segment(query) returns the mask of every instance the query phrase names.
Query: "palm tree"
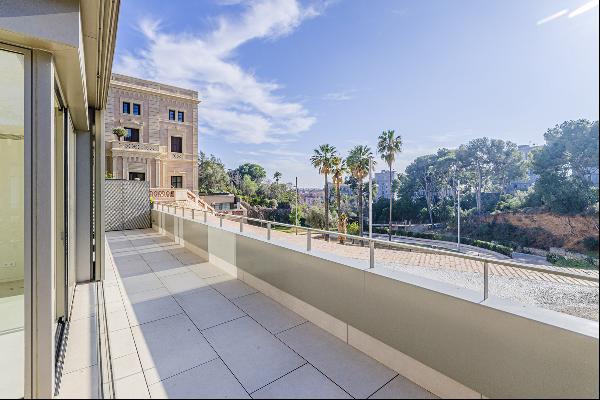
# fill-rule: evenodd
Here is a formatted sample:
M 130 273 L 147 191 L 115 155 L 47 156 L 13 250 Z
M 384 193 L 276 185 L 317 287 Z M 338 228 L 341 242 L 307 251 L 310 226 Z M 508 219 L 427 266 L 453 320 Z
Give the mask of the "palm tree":
M 336 190 L 336 205 L 337 209 L 338 217 L 339 218 L 341 214 L 341 197 L 340 188 L 343 181 L 343 176 L 347 170 L 345 162 L 341 157 L 337 156 L 332 159 L 332 171 L 331 169 L 332 176 L 332 180 Z
M 388 164 L 389 170 L 389 185 L 390 189 L 389 210 L 389 239 L 391 242 L 392 230 L 392 206 L 393 202 L 392 179 L 393 181 L 392 172 L 392 166 L 395 160 L 396 155 L 402 151 L 402 139 L 400 135 L 396 136 L 394 130 L 382 131 L 382 133 L 378 139 L 378 152 L 383 160 Z
M 282 173 L 278 171 L 277 170 L 274 174 L 274 178 L 277 184 L 279 184 L 279 180 L 281 179 L 282 175 Z
M 335 156 L 332 162 L 332 180 L 336 190 L 336 205 L 338 217 L 338 233 L 346 233 L 345 229 L 346 227 L 345 221 L 347 220 L 347 216 L 341 213 L 341 196 L 340 187 L 343 182 L 343 176 L 347 171 L 345 160 L 338 156 Z M 338 236 L 340 243 L 344 242 L 344 236 Z
M 313 167 L 317 168 L 319 173 L 324 175 L 325 181 L 324 191 L 325 197 L 325 220 L 326 230 L 329 229 L 329 197 L 328 174 L 332 171 L 334 159 L 337 157 L 337 152 L 335 147 L 328 144 L 324 144 L 315 149 L 311 161 Z
M 363 236 L 363 181 L 366 176 L 368 176 L 369 170 L 369 161 L 372 156 L 371 150 L 368 146 L 358 145 L 351 149 L 346 160 L 346 164 L 351 174 L 358 182 L 358 200 L 359 214 L 360 236 Z

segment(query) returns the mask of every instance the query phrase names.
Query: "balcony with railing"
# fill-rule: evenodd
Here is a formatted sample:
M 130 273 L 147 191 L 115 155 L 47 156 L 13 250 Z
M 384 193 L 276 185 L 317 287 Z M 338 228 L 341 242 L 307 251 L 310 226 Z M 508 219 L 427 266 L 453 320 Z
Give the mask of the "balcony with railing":
M 116 397 L 358 398 L 507 397 L 598 397 L 598 321 L 583 318 L 570 308 L 556 309 L 548 303 L 522 304 L 501 282 L 511 279 L 550 297 L 558 290 L 594 294 L 597 320 L 598 272 L 584 272 L 524 264 L 501 258 L 481 257 L 430 247 L 391 242 L 177 206 L 162 203 L 153 207 L 153 229 L 107 233 L 107 270 L 103 293 L 107 333 L 110 361 L 104 387 Z M 475 279 L 471 286 L 456 284 L 452 277 L 466 267 Z M 434 276 L 430 272 L 432 265 L 445 272 Z
M 125 151 L 142 152 L 157 153 L 164 152 L 165 146 L 161 146 L 158 144 L 146 143 L 123 141 L 111 141 L 111 151 Z

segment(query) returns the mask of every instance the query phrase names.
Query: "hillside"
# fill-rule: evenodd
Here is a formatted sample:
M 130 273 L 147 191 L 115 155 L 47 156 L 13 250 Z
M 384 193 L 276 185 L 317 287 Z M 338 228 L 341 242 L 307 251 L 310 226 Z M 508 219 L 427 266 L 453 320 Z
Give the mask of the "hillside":
M 492 240 L 510 243 L 519 247 L 525 246 L 548 250 L 551 247 L 560 247 L 571 251 L 586 252 L 594 249 L 598 251 L 597 247 L 599 231 L 598 226 L 598 217 L 593 215 L 559 215 L 545 212 L 541 213 L 530 213 L 516 212 L 514 213 L 503 213 L 482 217 L 480 221 L 472 221 L 466 224 L 464 231 L 465 235 L 484 240 Z

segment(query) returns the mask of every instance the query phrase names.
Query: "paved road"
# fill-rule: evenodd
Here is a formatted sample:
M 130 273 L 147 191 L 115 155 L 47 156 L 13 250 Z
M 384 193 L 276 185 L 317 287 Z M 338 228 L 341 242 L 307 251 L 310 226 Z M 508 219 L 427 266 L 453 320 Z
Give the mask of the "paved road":
M 552 266 L 552 264 L 544 257 L 525 253 L 513 252 L 513 260 L 524 263 L 537 265 Z
M 392 241 L 401 243 L 430 246 L 456 251 L 457 249 L 457 243 L 453 242 L 435 240 L 394 235 L 392 237 Z M 493 251 L 469 245 L 461 244 L 460 248 L 460 252 L 465 254 L 489 257 L 499 259 L 509 259 L 510 257 L 501 254 Z M 388 235 L 384 234 L 373 234 L 373 237 L 384 240 L 388 240 Z

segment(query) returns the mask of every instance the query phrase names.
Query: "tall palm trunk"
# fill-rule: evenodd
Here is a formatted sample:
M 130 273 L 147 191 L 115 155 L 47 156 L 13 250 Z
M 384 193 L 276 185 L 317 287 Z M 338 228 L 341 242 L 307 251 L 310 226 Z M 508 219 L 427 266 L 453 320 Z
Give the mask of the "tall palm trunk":
M 341 200 L 340 185 L 338 182 L 336 185 L 336 205 L 337 207 L 338 219 L 341 215 Z
M 363 234 L 363 184 L 361 179 L 358 186 L 359 188 L 358 200 L 359 204 L 359 217 L 360 235 L 362 238 Z
M 389 207 L 389 239 L 391 242 L 392 238 L 392 211 L 393 203 L 392 176 L 392 167 L 390 163 L 389 165 L 389 186 L 390 190 Z
M 325 178 L 325 188 L 324 186 L 325 194 L 325 230 L 329 230 L 329 194 L 328 179 L 328 174 L 326 173 L 324 174 Z M 326 236 L 326 239 L 328 239 L 328 236 Z

